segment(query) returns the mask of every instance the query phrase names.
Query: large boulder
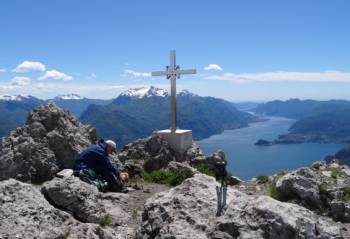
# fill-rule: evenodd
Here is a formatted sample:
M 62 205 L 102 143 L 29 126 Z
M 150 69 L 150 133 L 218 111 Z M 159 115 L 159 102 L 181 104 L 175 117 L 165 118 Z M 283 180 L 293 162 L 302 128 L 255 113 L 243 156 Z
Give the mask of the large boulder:
M 337 221 L 348 222 L 349 224 L 350 220 L 350 202 L 348 201 L 333 200 L 330 204 L 331 214 L 333 219 Z
M 319 216 L 307 209 L 295 204 L 279 202 L 267 196 L 250 196 L 228 187 L 227 196 L 227 206 L 220 217 L 216 217 L 217 204 L 216 187 L 218 185 L 214 178 L 201 174 L 195 174 L 194 177 L 187 179 L 180 185 L 166 192 L 160 193 L 147 200 L 144 209 L 141 226 L 138 231 L 137 238 L 250 238 L 268 238 L 272 239 L 297 238 L 350 238 L 349 229 L 348 225 L 335 223 L 331 219 Z
M 303 205 L 305 205 L 311 208 L 322 208 L 323 206 L 322 200 L 321 200 L 319 188 L 322 183 L 320 175 L 319 175 L 310 168 L 304 167 L 292 172 L 285 175 L 279 179 L 276 183 L 276 187 L 281 193 L 285 198 L 296 198 L 302 201 Z
M 73 239 L 82 238 L 86 239 L 103 238 L 107 239 L 118 238 L 124 238 L 110 228 L 105 229 L 96 224 L 82 223 L 76 220 L 69 214 L 57 209 L 48 203 L 38 189 L 31 185 L 12 179 L 0 181 L 0 238 L 16 239 L 14 238 L 28 239 L 37 238 L 41 239 L 48 238 L 68 238 Z
M 43 184 L 41 191 L 50 202 L 57 207 L 71 214 L 79 221 L 93 223 L 99 223 L 102 218 L 108 215 L 111 219 L 110 226 L 117 228 L 121 226 L 124 227 L 130 219 L 130 215 L 123 210 L 122 205 L 127 203 L 128 199 L 128 195 L 120 193 L 114 193 L 109 197 L 99 192 L 95 186 L 88 184 L 73 176 L 62 178 L 56 178 Z
M 215 226 L 211 233 L 211 238 L 274 238 L 278 239 L 301 238 L 349 238 L 350 234 L 348 225 L 337 224 L 329 218 L 319 216 L 306 208 L 293 204 L 280 202 L 275 200 L 268 196 L 257 196 L 244 198 L 244 196 L 235 198 L 230 203 L 224 215 L 218 218 Z
M 184 162 L 186 161 L 189 162 L 196 157 L 203 156 L 203 152 L 193 143 L 191 147 L 185 151 L 180 153 L 173 150 L 167 141 L 159 136 L 155 135 L 142 139 L 140 139 L 132 143 L 126 145 L 123 150 L 118 156 L 119 160 L 124 163 L 129 162 L 137 163 L 143 166 L 146 171 L 150 171 L 162 169 L 166 168 L 171 161 Z
M 218 166 L 219 165 L 223 163 L 226 165 L 227 163 L 226 157 L 224 151 L 220 150 L 219 150 L 207 156 L 200 156 L 190 159 L 190 164 L 193 166 L 206 166 L 209 170 L 209 171 L 214 173 L 214 175 L 220 174 Z
M 57 172 L 65 168 L 72 168 L 76 158 L 81 151 L 92 144 L 96 142 L 96 132 L 94 128 L 82 124 L 67 111 L 60 108 L 52 103 L 48 103 L 37 108 L 31 111 L 24 126 L 11 131 L 9 136 L 1 139 L 0 148 L 0 180 L 14 178 L 22 181 L 40 183 L 52 179 Z

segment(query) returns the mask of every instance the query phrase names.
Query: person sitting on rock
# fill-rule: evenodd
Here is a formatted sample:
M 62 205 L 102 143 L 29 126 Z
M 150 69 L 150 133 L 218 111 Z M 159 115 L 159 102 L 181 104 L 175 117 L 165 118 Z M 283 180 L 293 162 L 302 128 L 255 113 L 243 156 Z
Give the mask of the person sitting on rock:
M 78 157 L 75 162 L 74 169 L 75 175 L 79 176 L 85 170 L 93 170 L 94 173 L 98 175 L 107 182 L 108 186 L 108 190 L 114 192 L 119 192 L 123 191 L 123 185 L 127 180 L 129 176 L 125 173 L 121 173 L 118 168 L 113 165 L 110 160 L 109 155 L 116 152 L 116 143 L 111 140 L 105 140 L 101 139 L 96 145 L 91 146 L 83 151 Z

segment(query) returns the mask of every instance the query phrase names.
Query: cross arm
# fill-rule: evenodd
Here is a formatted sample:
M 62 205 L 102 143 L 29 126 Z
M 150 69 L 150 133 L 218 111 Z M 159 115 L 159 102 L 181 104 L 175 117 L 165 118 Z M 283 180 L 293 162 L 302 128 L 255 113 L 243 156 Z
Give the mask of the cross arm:
M 178 75 L 179 74 L 196 74 L 196 69 L 180 69 L 176 71 Z
M 162 76 L 170 74 L 170 72 L 168 71 L 152 71 L 151 74 L 153 76 Z

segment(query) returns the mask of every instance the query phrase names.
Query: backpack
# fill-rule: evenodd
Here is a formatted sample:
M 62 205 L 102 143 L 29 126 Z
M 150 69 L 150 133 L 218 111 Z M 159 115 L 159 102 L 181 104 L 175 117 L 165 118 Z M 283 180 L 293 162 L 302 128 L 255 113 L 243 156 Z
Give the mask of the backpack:
M 81 180 L 85 182 L 96 186 L 100 192 L 105 192 L 107 189 L 107 183 L 103 180 L 91 169 L 83 169 L 81 170 L 80 170 L 78 175 L 80 179 Z

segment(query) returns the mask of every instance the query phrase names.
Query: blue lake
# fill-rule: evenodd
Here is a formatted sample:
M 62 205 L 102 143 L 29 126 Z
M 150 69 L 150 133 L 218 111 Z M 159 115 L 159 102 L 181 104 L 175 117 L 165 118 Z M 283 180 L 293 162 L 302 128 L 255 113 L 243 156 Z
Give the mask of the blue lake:
M 277 138 L 281 134 L 288 132 L 288 128 L 295 122 L 294 120 L 280 117 L 269 117 L 268 121 L 251 124 L 251 126 L 246 128 L 225 131 L 221 134 L 196 142 L 199 147 L 207 154 L 212 153 L 219 149 L 223 149 L 229 162 L 228 166 L 228 170 L 237 176 L 245 180 L 249 179 L 258 175 L 270 175 L 285 170 L 290 170 L 305 166 L 309 166 L 315 161 L 322 159 L 323 157 L 334 153 L 344 146 L 343 144 L 325 144 L 315 143 L 284 145 L 278 145 L 263 147 L 254 145 L 257 140 L 262 139 L 272 140 Z

